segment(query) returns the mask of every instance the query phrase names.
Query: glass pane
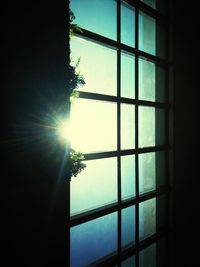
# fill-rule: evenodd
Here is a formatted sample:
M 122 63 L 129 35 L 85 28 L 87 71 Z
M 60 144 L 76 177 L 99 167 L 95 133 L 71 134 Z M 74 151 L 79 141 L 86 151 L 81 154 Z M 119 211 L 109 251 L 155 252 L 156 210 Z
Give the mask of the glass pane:
M 151 7 L 155 9 L 156 7 L 156 0 L 140 0 Z
M 71 228 L 70 236 L 71 244 L 71 267 L 81 267 L 86 266 L 91 263 L 111 253 L 116 251 L 117 247 L 117 212 L 110 214 L 96 219 L 79 225 Z
M 139 12 L 139 50 L 141 50 L 150 54 L 155 55 L 156 53 L 156 23 L 155 19 L 149 16 L 142 12 Z
M 166 0 L 140 0 L 143 2 L 153 8 L 156 9 L 163 14 L 167 13 L 166 12 Z
M 135 12 L 134 8 L 130 6 L 124 2 L 122 2 L 121 5 L 121 42 L 132 47 L 135 47 Z
M 155 146 L 155 108 L 151 107 L 140 106 L 139 109 L 139 147 L 142 147 Z
M 154 101 L 155 101 L 155 81 L 156 69 L 155 64 L 146 60 L 140 59 L 139 60 L 139 99 L 143 100 Z
M 78 90 L 86 92 L 98 93 L 103 94 L 116 96 L 117 92 L 117 51 L 106 46 L 101 45 L 97 43 L 83 39 L 84 38 L 73 37 L 70 42 L 71 51 L 71 55 L 73 62 L 74 66 L 80 58 L 80 62 L 78 68 L 85 81 L 85 85 L 78 88 Z M 106 67 L 104 66 L 106 61 Z
M 72 148 L 78 151 L 82 151 L 84 153 L 97 151 L 116 150 L 117 146 L 117 106 L 115 103 L 111 103 L 107 102 L 83 99 L 79 98 L 73 104 L 71 108 L 70 121 L 70 135 L 71 144 Z
M 166 181 L 166 157 L 165 152 L 156 152 L 156 183 L 157 187 L 165 185 Z
M 156 115 L 155 113 L 156 117 L 156 145 L 162 145 L 166 143 L 166 124 L 165 115 L 166 117 L 165 110 L 163 109 L 156 109 Z
M 155 156 L 155 152 L 151 153 L 149 153 L 139 154 L 139 190 L 140 194 L 143 193 L 151 191 L 156 189 L 156 175 Z
M 139 61 L 139 99 L 144 100 L 150 101 L 165 102 L 166 98 L 165 93 L 166 95 L 166 76 L 164 68 L 157 66 L 153 63 L 149 61 L 140 58 Z
M 156 199 L 154 198 L 143 202 L 139 204 L 139 234 L 140 240 L 143 239 L 144 239 L 152 235 L 156 232 Z
M 122 195 L 122 199 L 126 199 L 135 196 L 135 156 L 133 155 L 129 155 L 131 156 L 122 156 L 121 159 L 121 185 Z
M 135 260 L 135 256 L 133 256 L 127 259 L 121 263 L 121 267 L 135 267 L 136 265 Z
M 126 208 L 122 210 L 122 247 L 129 245 L 132 245 L 135 241 L 135 206 L 131 206 L 131 207 Z
M 85 29 L 96 33 L 115 40 L 117 39 L 117 1 L 113 0 L 83 0 L 70 0 L 71 4 L 70 5 L 71 9 L 74 13 L 76 18 L 73 22 L 74 23 L 81 27 Z
M 136 97 L 135 96 L 135 58 L 133 55 L 126 53 L 122 53 L 121 56 L 121 97 L 132 98 Z
M 158 266 L 156 264 L 156 243 L 153 243 L 152 245 L 146 248 L 139 253 L 139 266 L 142 267 L 154 267 Z
M 156 101 L 161 102 L 165 102 L 166 100 L 166 76 L 165 69 L 162 68 L 157 66 L 156 69 L 156 78 L 155 76 L 156 82 Z
M 70 200 L 71 208 L 71 215 L 78 213 L 83 212 L 90 209 L 95 208 L 117 201 L 117 158 L 105 158 L 107 159 L 102 159 L 85 161 L 86 167 L 76 178 L 72 179 L 70 184 L 71 186 L 71 195 L 70 193 L 71 201 Z
M 135 147 L 135 106 L 131 105 L 123 104 L 121 104 L 121 149 L 131 149 Z
M 152 152 L 154 153 L 149 153 L 139 154 L 139 191 L 140 193 L 144 193 L 156 189 L 156 187 L 162 186 L 165 184 L 166 178 L 166 160 L 165 153 L 163 152 Z

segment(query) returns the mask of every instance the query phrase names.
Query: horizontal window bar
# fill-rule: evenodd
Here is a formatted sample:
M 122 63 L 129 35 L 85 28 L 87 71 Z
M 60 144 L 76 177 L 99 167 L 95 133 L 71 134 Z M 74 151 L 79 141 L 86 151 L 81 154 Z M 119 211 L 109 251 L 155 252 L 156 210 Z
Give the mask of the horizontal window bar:
M 110 266 L 114 266 L 132 256 L 138 253 L 142 250 L 149 246 L 158 241 L 169 234 L 168 229 L 164 228 L 157 233 L 141 241 L 138 245 L 136 244 L 128 248 L 123 250 L 120 255 L 118 254 L 112 254 L 88 266 L 92 267 L 94 266 L 103 267 Z
M 158 65 L 162 67 L 166 67 L 166 66 L 170 65 L 170 62 L 167 60 L 162 59 L 156 56 L 152 55 L 140 50 L 138 50 L 138 53 L 137 53 L 140 58 L 143 58 L 148 60 L 152 62 L 157 64 Z
M 80 95 L 79 96 L 80 98 L 98 100 L 107 101 L 123 103 L 132 104 L 134 105 L 135 104 L 139 105 L 156 107 L 160 108 L 164 108 L 168 109 L 170 108 L 170 104 L 165 103 L 157 102 L 142 100 L 131 99 L 129 98 L 112 96 L 100 94 L 87 92 L 78 91 Z
M 141 57 L 144 57 L 156 63 L 162 65 L 160 66 L 165 66 L 169 65 L 169 64 L 168 60 L 162 59 L 158 57 L 136 49 L 127 45 L 123 44 L 108 38 L 92 32 L 84 29 L 81 29 L 81 32 L 79 32 L 75 33 L 75 36 L 80 37 L 81 37 L 90 41 L 93 41 L 101 43 L 103 45 L 107 45 L 112 47 L 113 48 L 119 49 L 124 51 L 132 53 Z
M 118 203 L 113 203 L 115 204 L 106 205 L 102 207 L 92 210 L 89 211 L 84 213 L 72 216 L 70 222 L 70 227 L 75 226 L 79 224 L 84 223 L 93 219 L 95 219 L 105 215 L 109 214 L 118 210 Z
M 141 1 L 135 0 L 125 0 L 123 1 L 134 7 L 136 7 L 140 10 L 144 12 L 150 16 L 156 19 L 159 23 L 165 25 L 163 26 L 167 26 L 169 23 L 169 17 L 162 14 L 156 9 L 153 8 Z
M 85 212 L 84 213 L 72 216 L 70 220 L 70 227 L 75 226 L 100 217 L 122 209 L 136 204 L 155 197 L 159 196 L 163 194 L 166 194 L 170 192 L 170 188 L 166 186 L 163 186 L 154 191 L 138 196 L 140 197 L 135 197 L 131 199 L 123 201 L 122 203 L 115 203 L 111 204 L 95 209 Z
M 81 31 L 75 32 L 75 36 L 77 37 L 81 37 L 89 41 L 93 41 L 100 42 L 100 44 L 111 46 L 113 48 L 117 48 L 118 44 L 117 41 L 115 41 L 111 39 L 98 34 L 87 30 L 82 28 L 81 27 Z
M 89 99 L 98 100 L 109 101 L 114 102 L 118 102 L 118 97 L 114 96 L 105 95 L 96 93 L 92 93 L 86 92 L 78 91 L 79 93 L 79 97 L 82 98 Z
M 153 152 L 162 151 L 170 150 L 172 148 L 168 145 L 163 145 L 161 146 L 149 147 L 134 149 L 123 150 L 117 151 L 110 151 L 100 152 L 84 154 L 85 158 L 85 160 L 89 160 L 96 159 L 105 158 L 121 156 L 128 155 L 132 155 L 132 154 Z

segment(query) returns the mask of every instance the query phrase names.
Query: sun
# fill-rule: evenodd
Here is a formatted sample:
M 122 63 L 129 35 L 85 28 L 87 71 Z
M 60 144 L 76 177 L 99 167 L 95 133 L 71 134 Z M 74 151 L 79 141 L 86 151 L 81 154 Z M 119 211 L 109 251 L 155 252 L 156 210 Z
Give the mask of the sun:
M 65 142 L 69 142 L 71 139 L 72 134 L 71 133 L 70 121 L 65 119 L 64 121 L 64 119 L 60 121 L 58 126 L 57 129 L 58 134 L 60 139 Z

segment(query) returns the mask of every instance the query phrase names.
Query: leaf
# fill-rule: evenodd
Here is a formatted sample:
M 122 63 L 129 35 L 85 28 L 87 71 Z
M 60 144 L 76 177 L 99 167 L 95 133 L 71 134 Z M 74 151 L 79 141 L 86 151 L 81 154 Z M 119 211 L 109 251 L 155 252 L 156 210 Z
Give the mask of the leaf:
M 73 90 L 70 96 L 70 102 L 72 103 L 78 98 L 79 98 L 80 93 L 78 91 L 74 90 Z
M 85 159 L 83 154 L 81 152 L 73 150 L 74 149 L 71 149 L 70 156 L 70 160 L 71 164 L 70 169 L 70 175 L 74 177 L 76 177 L 86 166 L 86 164 L 81 162 Z

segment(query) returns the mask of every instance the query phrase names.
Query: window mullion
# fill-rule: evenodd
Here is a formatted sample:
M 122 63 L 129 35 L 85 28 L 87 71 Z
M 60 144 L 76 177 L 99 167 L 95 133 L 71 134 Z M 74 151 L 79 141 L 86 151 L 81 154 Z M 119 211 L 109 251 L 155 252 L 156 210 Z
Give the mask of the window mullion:
M 139 78 L 138 71 L 138 64 L 139 60 L 138 53 L 138 36 L 139 30 L 138 32 L 139 18 L 139 11 L 137 7 L 135 9 L 135 47 L 136 51 L 135 58 L 135 98 L 136 102 L 135 109 L 135 148 L 137 152 L 135 155 L 135 178 L 136 194 L 136 198 L 139 198 L 139 171 L 138 152 L 138 135 L 139 137 L 138 128 L 138 76 Z M 137 203 L 135 213 L 136 211 L 136 220 L 135 231 L 136 237 L 135 235 L 136 241 L 136 246 L 139 246 L 139 203 Z M 139 267 L 139 255 L 137 252 L 136 257 L 136 267 Z
M 121 159 L 120 155 L 121 145 L 121 107 L 120 103 L 121 89 L 121 52 L 120 48 L 121 36 L 121 0 L 118 0 L 117 3 L 117 148 L 118 154 L 117 158 L 118 162 L 118 175 L 117 180 L 118 178 L 118 184 L 117 188 L 118 192 L 118 239 L 118 253 L 120 256 L 121 252 L 121 244 L 122 244 L 121 240 L 122 226 L 121 197 Z

